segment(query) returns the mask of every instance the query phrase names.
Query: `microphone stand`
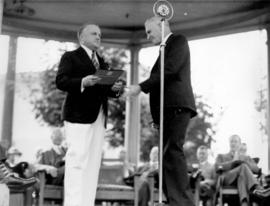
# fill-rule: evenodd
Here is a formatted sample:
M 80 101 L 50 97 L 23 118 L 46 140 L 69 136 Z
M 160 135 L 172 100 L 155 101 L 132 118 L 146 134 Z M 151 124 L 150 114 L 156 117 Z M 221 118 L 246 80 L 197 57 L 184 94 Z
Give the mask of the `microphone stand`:
M 162 206 L 164 205 L 163 202 L 163 136 L 164 126 L 163 124 L 164 120 L 163 115 L 164 117 L 164 65 L 165 45 L 164 38 L 165 28 L 165 20 L 163 17 L 161 21 L 162 25 L 161 36 L 160 55 L 161 59 L 160 57 L 160 121 L 159 125 L 160 130 L 159 151 L 159 201 L 158 206 Z
M 165 22 L 166 18 L 168 20 L 172 18 L 173 14 L 173 8 L 171 4 L 166 0 L 157 0 L 157 1 L 154 5 L 153 9 L 154 15 L 161 17 L 161 35 L 160 56 L 160 114 L 159 131 L 160 135 L 159 148 L 159 202 L 155 205 L 160 206 L 164 206 L 163 200 L 163 189 L 162 191 L 163 185 L 163 143 L 164 123 L 164 69 L 165 71 L 164 65 L 165 57 L 164 59 L 165 53 L 165 47 L 166 45 L 164 41 L 165 37 L 164 38 L 165 32 Z

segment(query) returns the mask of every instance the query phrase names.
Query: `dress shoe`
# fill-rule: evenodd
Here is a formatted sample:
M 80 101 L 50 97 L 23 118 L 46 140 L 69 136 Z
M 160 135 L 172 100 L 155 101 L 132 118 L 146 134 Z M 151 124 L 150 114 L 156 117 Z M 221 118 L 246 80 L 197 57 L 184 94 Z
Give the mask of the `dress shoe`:
M 257 188 L 252 192 L 254 196 L 261 198 L 263 198 L 270 197 L 270 188 Z

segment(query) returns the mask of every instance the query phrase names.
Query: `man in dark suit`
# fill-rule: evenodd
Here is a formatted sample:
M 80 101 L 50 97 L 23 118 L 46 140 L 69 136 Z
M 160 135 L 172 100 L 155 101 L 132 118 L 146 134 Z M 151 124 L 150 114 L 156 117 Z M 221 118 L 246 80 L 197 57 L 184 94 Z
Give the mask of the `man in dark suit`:
M 213 201 L 215 192 L 216 178 L 216 174 L 214 164 L 211 164 L 208 160 L 208 148 L 204 145 L 202 145 L 198 147 L 197 151 L 197 155 L 198 163 L 199 163 L 198 168 L 201 172 L 201 176 L 202 178 L 200 182 L 200 199 L 202 200 L 203 204 L 203 206 L 210 206 L 214 205 Z
M 63 116 L 68 149 L 66 156 L 64 185 L 65 187 L 65 206 L 81 206 L 85 205 L 94 206 L 99 171 L 101 160 L 102 148 L 105 132 L 105 128 L 107 113 L 107 100 L 108 96 L 116 97 L 123 86 L 121 81 L 109 86 L 99 84 L 100 78 L 94 74 L 98 69 L 109 70 L 108 65 L 104 62 L 103 58 L 98 55 L 97 51 L 100 46 L 101 34 L 100 28 L 97 25 L 89 24 L 81 27 L 78 32 L 78 36 L 80 47 L 73 51 L 67 52 L 62 56 L 56 78 L 56 84 L 59 89 L 66 92 L 67 94 L 63 107 Z
M 163 189 L 171 206 L 189 206 L 194 205 L 191 195 L 187 173 L 187 168 L 186 161 L 183 150 L 183 145 L 185 141 L 185 134 L 190 118 L 196 115 L 196 111 L 194 97 L 191 85 L 190 72 L 190 56 L 188 43 L 185 37 L 181 35 L 174 36 L 171 32 L 168 21 L 165 21 L 165 45 L 164 90 L 164 136 L 163 140 L 164 144 L 163 153 L 164 188 Z M 154 124 L 159 124 L 160 106 L 160 56 L 159 56 L 151 71 L 150 77 L 146 80 L 138 85 L 131 85 L 128 90 L 127 95 L 133 96 L 138 94 L 142 91 L 150 94 L 150 109 Z M 153 17 L 145 21 L 145 27 L 147 38 L 157 45 L 161 43 L 161 18 L 157 17 Z

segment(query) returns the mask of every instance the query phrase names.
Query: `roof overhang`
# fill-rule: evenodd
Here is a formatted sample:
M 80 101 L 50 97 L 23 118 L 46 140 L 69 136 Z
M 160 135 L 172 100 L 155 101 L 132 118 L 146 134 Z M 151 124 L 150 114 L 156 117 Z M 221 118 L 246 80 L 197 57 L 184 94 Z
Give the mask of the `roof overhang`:
M 3 33 L 35 37 L 41 37 L 47 39 L 54 39 L 66 41 L 76 41 L 76 31 L 82 24 L 87 22 L 97 24 L 102 28 L 103 43 L 127 46 L 146 46 L 149 42 L 145 39 L 144 24 L 145 19 L 153 15 L 152 9 L 155 1 L 147 0 L 46 0 L 12 0 L 4 2 L 3 29 Z M 184 34 L 190 39 L 195 39 L 224 34 L 266 28 L 270 23 L 270 2 L 259 0 L 171 0 L 174 10 L 174 15 L 170 22 L 172 29 L 175 34 Z

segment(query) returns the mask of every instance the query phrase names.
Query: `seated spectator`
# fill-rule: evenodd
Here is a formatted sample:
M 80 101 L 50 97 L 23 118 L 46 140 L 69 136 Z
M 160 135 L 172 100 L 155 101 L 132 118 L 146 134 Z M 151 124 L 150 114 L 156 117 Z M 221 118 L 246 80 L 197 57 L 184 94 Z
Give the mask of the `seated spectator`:
M 261 198 L 264 198 L 270 195 L 270 190 L 266 190 L 262 188 L 259 184 L 258 180 L 254 177 L 253 172 L 259 171 L 257 165 L 252 162 L 250 157 L 247 156 L 240 153 L 239 150 L 241 143 L 241 138 L 237 135 L 232 135 L 229 140 L 230 145 L 230 149 L 229 153 L 225 154 L 220 154 L 217 156 L 215 166 L 217 171 L 222 170 L 223 172 L 224 182 L 223 180 L 224 185 L 233 185 L 237 186 L 239 194 L 239 201 L 241 206 L 248 206 L 250 201 L 250 193 Z
M 124 149 L 122 149 L 119 154 L 119 159 L 121 162 L 122 165 L 123 163 L 123 176 L 124 178 L 128 177 L 133 174 L 134 174 L 135 170 L 135 164 L 130 163 L 127 159 L 126 152 L 126 150 Z
M 156 182 L 155 186 L 157 186 L 158 182 L 158 163 L 159 155 L 158 157 L 159 151 L 159 150 L 157 146 L 153 146 L 151 150 L 149 156 L 149 162 L 144 165 L 137 170 L 136 173 L 142 174 L 140 175 L 139 190 L 139 206 L 148 206 L 148 203 L 150 199 L 150 190 L 148 180 L 147 176 L 148 177 L 151 173 L 154 177 Z
M 134 168 L 133 165 L 127 164 L 125 165 L 128 165 L 126 170 L 124 174 L 124 181 L 127 185 L 132 186 L 134 186 L 134 175 L 140 175 L 138 186 L 139 188 L 139 206 L 148 206 L 148 203 L 150 199 L 150 189 L 147 176 L 148 177 L 152 173 L 154 177 L 157 184 L 158 180 L 158 148 L 159 147 L 155 146 L 151 149 L 149 156 L 149 162 L 140 167 L 136 170 L 134 172 Z
M 239 149 L 239 158 L 242 162 L 243 161 L 248 164 L 248 165 L 252 171 L 253 173 L 258 174 L 260 170 L 260 169 L 257 164 L 254 160 L 255 159 L 251 158 L 248 154 L 247 156 L 247 147 L 246 143 L 241 143 Z
M 29 163 L 24 161 L 21 161 L 20 159 L 22 155 L 22 154 L 16 147 L 12 146 L 8 149 L 7 154 L 7 158 L 5 162 L 6 166 L 8 167 L 11 172 L 15 173 L 18 177 L 25 178 L 26 178 L 25 173 L 25 172 L 28 168 L 29 167 Z
M 158 162 L 159 158 L 158 153 L 159 155 L 159 151 L 157 146 L 153 146 L 151 150 L 149 156 L 149 162 L 138 168 L 137 173 L 140 173 L 141 175 L 141 179 L 147 179 L 147 176 L 152 173 L 154 173 L 158 171 L 159 164 Z
M 242 142 L 240 145 L 239 150 L 239 154 L 242 155 L 246 156 L 247 154 L 247 144 Z
M 28 177 L 27 178 L 35 176 L 36 172 L 40 170 L 43 171 L 49 171 L 52 167 L 52 166 L 39 164 L 40 161 L 43 153 L 44 151 L 45 150 L 41 148 L 37 148 L 35 154 L 35 160 L 32 162 L 28 163 L 26 168 L 24 169 L 23 173 L 24 177 Z
M 212 206 L 213 204 L 213 197 L 215 193 L 216 176 L 214 164 L 209 163 L 208 158 L 208 149 L 206 146 L 202 145 L 197 150 L 197 158 L 199 162 L 199 168 L 198 168 L 201 172 L 202 179 L 200 182 L 200 197 L 203 202 L 203 206 Z
M 63 185 L 65 164 L 64 161 L 65 156 L 66 152 L 66 148 L 65 148 L 61 145 L 64 139 L 63 133 L 62 132 L 60 128 L 57 128 L 53 130 L 51 137 L 52 143 L 52 147 L 50 150 L 46 151 L 43 152 L 39 161 L 38 169 L 40 170 L 40 169 L 44 168 L 46 172 L 46 178 L 47 184 L 59 185 Z M 44 166 L 46 167 L 41 167 Z
M 37 182 L 36 178 L 21 178 L 10 170 L 6 165 L 5 162 L 7 158 L 6 154 L 6 148 L 4 148 L 0 143 L 0 183 L 4 183 L 5 184 L 10 188 L 23 189 L 29 187 L 33 185 Z

